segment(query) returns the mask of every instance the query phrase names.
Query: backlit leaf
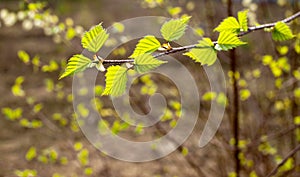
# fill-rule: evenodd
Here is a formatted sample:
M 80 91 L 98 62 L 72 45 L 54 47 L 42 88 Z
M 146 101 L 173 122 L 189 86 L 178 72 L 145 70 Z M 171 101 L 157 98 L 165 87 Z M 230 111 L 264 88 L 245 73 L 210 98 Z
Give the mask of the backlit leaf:
M 138 44 L 137 44 L 135 49 L 133 53 L 129 58 L 135 58 L 140 55 L 146 53 L 151 53 L 157 50 L 161 45 L 160 43 L 154 36 L 148 35 L 149 36 L 145 36 L 143 39 L 139 40 Z
M 67 66 L 64 72 L 59 78 L 60 79 L 61 79 L 68 76 L 73 75 L 75 73 L 85 70 L 92 61 L 88 58 L 80 54 L 77 54 L 70 58 L 67 64 Z
M 30 57 L 28 53 L 23 50 L 19 50 L 21 51 L 18 51 L 18 56 L 20 60 L 26 64 L 29 64 L 30 60 Z
M 177 15 L 180 15 L 178 14 L 182 12 L 182 8 L 180 7 L 170 7 L 167 9 L 169 14 L 173 17 Z
M 135 57 L 134 64 L 135 70 L 140 73 L 143 73 L 151 70 L 156 68 L 162 64 L 166 63 L 166 61 L 162 61 L 154 58 L 152 55 L 148 54 L 143 54 L 145 55 L 139 55 L 136 59 Z
M 241 89 L 240 92 L 240 99 L 243 101 L 247 100 L 251 95 L 251 92 L 247 89 Z
M 289 26 L 282 22 L 277 22 L 275 26 L 274 25 L 274 30 L 272 32 L 272 38 L 276 41 L 283 41 L 288 40 L 294 38 L 294 36 Z
M 218 43 L 215 47 L 215 49 L 221 51 L 219 50 L 224 50 L 226 51 L 233 48 L 246 44 L 246 42 L 241 41 L 236 34 L 228 31 L 223 31 L 225 32 L 221 32 L 218 38 Z
M 191 17 L 190 16 L 179 19 L 172 19 L 169 21 L 164 23 L 160 30 L 162 35 L 165 40 L 169 41 L 173 41 L 178 39 L 184 35 L 187 25 Z
M 102 46 L 109 36 L 106 32 L 101 25 L 102 24 L 100 24 L 93 27 L 87 32 L 86 32 L 82 38 L 81 42 L 83 47 L 84 48 L 91 52 L 95 53 L 99 51 L 99 50 Z
M 236 32 L 240 29 L 240 25 L 236 18 L 234 17 L 228 17 L 224 19 L 219 25 L 219 26 L 214 29 L 214 31 L 223 32 L 223 31 Z
M 202 40 L 198 42 L 200 43 L 196 46 L 199 48 L 194 48 L 192 49 L 188 52 L 184 53 L 184 55 L 188 56 L 194 60 L 196 62 L 200 62 L 203 66 L 204 64 L 211 65 L 215 62 L 217 58 L 217 54 L 215 49 L 212 47 L 214 46 L 212 42 L 209 38 L 205 38 Z
M 246 10 L 238 12 L 238 20 L 240 25 L 240 29 L 243 31 L 248 31 L 248 21 L 247 16 L 248 10 Z
M 36 149 L 35 147 L 29 147 L 31 148 L 27 151 L 26 156 L 25 156 L 27 161 L 31 161 L 33 159 L 37 156 Z
M 106 87 L 102 95 L 105 95 L 118 96 L 124 93 L 126 89 L 127 77 L 126 72 L 127 74 L 127 68 L 122 67 L 117 65 L 118 66 L 112 66 L 107 69 L 106 78 Z

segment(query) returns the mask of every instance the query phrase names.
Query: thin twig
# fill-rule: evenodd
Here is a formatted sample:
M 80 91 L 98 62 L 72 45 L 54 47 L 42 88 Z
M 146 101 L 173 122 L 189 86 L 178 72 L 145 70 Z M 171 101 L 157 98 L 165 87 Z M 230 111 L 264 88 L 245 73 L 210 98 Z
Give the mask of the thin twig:
M 299 143 L 297 147 L 296 147 L 291 151 L 290 152 L 275 168 L 265 177 L 270 177 L 276 174 L 276 173 L 281 166 L 285 164 L 284 163 L 298 151 L 300 150 L 300 145 Z
M 245 35 L 251 32 L 264 29 L 266 28 L 270 28 L 275 26 L 277 22 L 273 22 L 275 23 L 270 23 L 257 26 L 253 27 L 249 27 L 248 30 L 248 31 L 240 33 L 238 36 L 240 37 Z M 300 11 L 291 16 L 285 19 L 281 20 L 281 22 L 286 23 L 288 23 L 297 18 L 300 16 Z
M 197 48 L 197 44 L 191 44 L 193 45 L 189 45 L 180 47 L 175 47 L 170 50 L 160 53 L 153 55 L 156 58 L 170 54 L 179 52 L 194 48 Z M 251 27 L 248 28 L 248 31 L 239 33 L 237 37 L 241 37 L 255 31 L 261 30 L 266 28 L 270 28 L 275 26 L 277 22 L 273 22 L 275 23 L 269 23 L 257 26 Z M 104 60 L 103 63 L 106 64 L 111 64 L 130 63 L 134 62 L 134 59 L 122 59 L 118 60 Z M 291 16 L 282 20 L 281 21 L 281 22 L 288 23 L 297 18 L 300 17 L 300 11 Z M 217 41 L 213 41 L 213 44 L 216 45 L 217 43 Z

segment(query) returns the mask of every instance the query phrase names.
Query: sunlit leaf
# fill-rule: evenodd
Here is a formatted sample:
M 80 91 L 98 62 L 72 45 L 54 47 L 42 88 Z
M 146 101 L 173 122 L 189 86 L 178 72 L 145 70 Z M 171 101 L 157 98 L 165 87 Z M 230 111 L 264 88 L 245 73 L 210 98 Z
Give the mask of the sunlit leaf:
M 289 26 L 282 22 L 277 22 L 275 26 L 274 25 L 274 30 L 272 32 L 272 38 L 276 41 L 283 41 L 288 40 L 294 38 L 294 36 Z
M 81 165 L 84 166 L 88 165 L 89 163 L 89 151 L 87 149 L 83 149 L 77 154 L 77 158 Z
M 170 7 L 166 10 L 168 10 L 168 12 L 172 17 L 177 15 L 182 12 L 182 8 L 180 7 Z
M 19 51 L 18 52 L 18 56 L 21 61 L 26 64 L 29 64 L 30 60 L 30 56 L 29 55 L 26 51 L 22 50 L 21 50 Z
M 139 55 L 136 59 L 135 57 L 134 64 L 135 70 L 140 73 L 143 73 L 151 70 L 156 68 L 162 64 L 166 63 L 166 61 L 159 60 L 154 58 L 152 55 L 148 54 L 142 54 L 144 55 Z
M 93 169 L 90 167 L 88 167 L 84 169 L 84 174 L 88 176 L 91 176 L 93 173 Z
M 91 52 L 95 53 L 99 51 L 99 50 L 103 45 L 105 41 L 106 41 L 109 36 L 106 32 L 101 25 L 102 24 L 100 24 L 93 27 L 87 32 L 86 32 L 82 38 L 81 42 L 83 47 L 84 48 Z
M 129 58 L 135 58 L 140 55 L 146 53 L 151 53 L 157 50 L 161 45 L 160 42 L 153 36 L 150 35 L 146 36 L 140 40 L 139 41 L 133 53 Z
M 248 20 L 247 18 L 248 10 L 246 10 L 238 12 L 238 20 L 240 25 L 240 29 L 243 31 L 248 31 Z
M 232 32 L 230 33 L 236 32 L 240 29 L 240 25 L 236 18 L 234 17 L 228 17 L 226 18 L 220 23 L 218 27 L 215 28 L 214 31 L 223 32 L 223 31 L 227 31 Z
M 25 96 L 25 92 L 22 87 L 22 84 L 24 81 L 25 80 L 23 76 L 20 76 L 16 78 L 15 83 L 11 88 L 11 90 L 14 96 L 18 96 L 21 97 Z
M 80 151 L 83 147 L 82 143 L 80 142 L 76 142 L 73 147 L 75 151 Z
M 116 22 L 115 23 L 114 22 L 112 26 L 116 32 L 120 33 L 124 32 L 125 28 L 125 27 L 122 23 Z
M 71 40 L 76 36 L 76 32 L 74 28 L 70 27 L 69 27 L 65 35 L 65 37 L 67 40 Z
M 3 115 L 9 120 L 13 120 L 12 121 L 20 119 L 22 116 L 23 111 L 22 108 L 20 108 L 12 109 L 8 107 L 4 107 L 3 109 L 2 107 L 2 111 L 1 109 Z
M 36 149 L 35 147 L 30 147 L 30 148 L 27 152 L 25 157 L 27 161 L 31 161 L 33 159 L 37 156 Z
M 187 25 L 191 17 L 190 16 L 179 19 L 172 19 L 169 21 L 164 23 L 160 30 L 162 35 L 165 40 L 169 41 L 173 41 L 178 39 L 184 35 Z
M 295 164 L 293 163 L 295 163 L 293 158 L 291 157 L 287 159 L 285 163 L 281 166 L 279 167 L 278 171 L 281 172 L 289 171 L 289 170 L 293 169 Z
M 203 100 L 206 101 L 211 101 L 215 99 L 217 95 L 217 93 L 216 92 L 208 91 L 210 92 L 206 92 L 202 97 Z
M 16 176 L 21 177 L 36 177 L 37 175 L 37 171 L 35 170 L 26 169 L 23 171 L 19 170 L 15 170 L 14 173 Z
M 216 102 L 221 105 L 225 107 L 228 105 L 228 100 L 227 96 L 223 93 L 221 93 L 223 92 L 219 93 L 216 99 Z
M 225 32 L 221 32 L 218 38 L 218 43 L 215 47 L 215 49 L 221 51 L 219 50 L 224 50 L 226 51 L 242 45 L 247 44 L 247 43 L 240 40 L 236 34 L 228 31 L 223 31 Z
M 124 93 L 126 89 L 127 75 L 126 76 L 127 70 L 128 69 L 120 66 L 112 66 L 107 69 L 106 78 L 106 87 L 102 95 L 105 95 L 118 96 Z
M 59 66 L 56 61 L 52 60 L 50 60 L 48 65 L 44 65 L 42 68 L 42 71 L 45 72 L 51 72 L 55 71 L 59 69 Z
M 183 156 L 187 156 L 189 152 L 188 148 L 184 147 L 183 147 L 181 152 Z
M 244 89 L 240 90 L 240 99 L 243 101 L 247 100 L 251 95 L 251 92 L 247 89 Z
M 92 61 L 88 58 L 80 54 L 76 54 L 78 55 L 75 55 L 69 59 L 67 66 L 64 72 L 59 78 L 60 79 L 64 78 L 65 77 L 69 76 L 75 73 L 85 70 Z
M 204 64 L 211 65 L 215 62 L 217 58 L 217 54 L 215 49 L 212 47 L 214 46 L 212 42 L 209 38 L 205 38 L 201 40 L 197 46 L 199 48 L 194 48 L 192 49 L 188 52 L 184 53 L 184 55 L 188 56 L 194 60 L 196 62 L 200 62 L 203 66 Z

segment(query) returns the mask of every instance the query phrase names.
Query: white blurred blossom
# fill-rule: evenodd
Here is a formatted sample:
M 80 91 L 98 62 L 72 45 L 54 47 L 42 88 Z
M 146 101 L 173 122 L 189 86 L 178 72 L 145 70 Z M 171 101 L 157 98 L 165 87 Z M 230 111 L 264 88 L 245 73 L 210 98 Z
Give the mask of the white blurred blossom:
M 253 3 L 252 2 L 249 6 L 249 9 L 252 11 L 256 11 L 258 7 L 257 4 Z
M 285 6 L 287 4 L 287 0 L 277 0 L 277 4 L 280 6 Z
M 46 27 L 45 29 L 44 27 L 44 31 L 45 35 L 49 36 L 53 34 L 53 32 L 51 28 L 50 27 Z
M 30 19 L 34 19 L 35 17 L 35 12 L 34 11 L 30 11 L 28 12 L 28 16 Z
M 61 43 L 62 40 L 60 36 L 59 35 L 55 35 L 53 38 L 53 41 L 56 43 Z
M 82 33 L 83 35 L 84 30 L 82 26 L 75 26 L 75 31 L 76 33 L 81 35 Z
M 3 20 L 5 25 L 9 27 L 14 25 L 16 23 L 17 19 L 17 17 L 15 13 L 9 13 Z
M 44 22 L 43 21 L 39 19 L 35 19 L 34 22 L 34 26 L 41 28 L 44 26 Z
M 27 19 L 25 19 L 22 24 L 23 29 L 26 30 L 31 30 L 33 28 L 33 24 L 31 20 Z
M 247 7 L 251 4 L 252 0 L 243 0 L 242 3 L 243 6 L 246 7 Z
M 19 11 L 17 14 L 18 20 L 21 21 L 25 19 L 26 15 L 27 14 L 23 11 Z
M 7 9 L 2 9 L 0 12 L 0 16 L 3 20 L 4 19 L 8 16 L 9 12 Z

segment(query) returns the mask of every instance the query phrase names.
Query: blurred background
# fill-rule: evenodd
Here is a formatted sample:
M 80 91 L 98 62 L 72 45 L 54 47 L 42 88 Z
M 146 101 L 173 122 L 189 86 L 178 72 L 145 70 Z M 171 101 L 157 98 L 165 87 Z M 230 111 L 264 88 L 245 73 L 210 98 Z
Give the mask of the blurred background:
M 116 31 L 122 32 L 122 24 L 116 22 L 131 18 L 143 16 L 161 16 L 176 18 L 186 14 L 192 16 L 190 25 L 199 37 L 209 37 L 215 41 L 219 34 L 212 31 L 228 14 L 228 8 L 232 9 L 234 17 L 239 10 L 248 9 L 249 25 L 254 25 L 275 22 L 285 18 L 299 11 L 300 1 L 296 0 L 234 0 L 231 5 L 227 0 L 173 0 L 52 0 L 48 1 L 20 0 L 0 0 L 0 79 L 1 107 L 0 128 L 0 177 L 26 176 L 63 177 L 89 176 L 100 177 L 153 177 L 222 177 L 228 176 L 232 177 L 241 176 L 267 176 L 282 160 L 289 152 L 299 145 L 300 137 L 300 56 L 300 20 L 296 19 L 290 26 L 296 38 L 285 42 L 274 42 L 270 34 L 262 30 L 250 34 L 241 38 L 249 44 L 238 48 L 234 56 L 236 72 L 232 72 L 232 55 L 228 52 L 218 53 L 218 58 L 222 65 L 227 81 L 227 93 L 211 93 L 208 81 L 202 66 L 190 60 L 184 60 L 181 55 L 173 55 L 187 67 L 196 80 L 200 95 L 201 107 L 197 124 L 191 136 L 176 151 L 161 159 L 144 163 L 130 163 L 117 160 L 103 154 L 90 144 L 80 130 L 72 107 L 72 77 L 58 81 L 59 76 L 65 68 L 67 60 L 73 55 L 82 51 L 80 41 L 82 34 L 92 26 L 102 22 L 105 29 L 113 24 Z M 142 114 L 146 114 L 150 109 L 147 103 L 150 96 L 157 92 L 162 93 L 167 101 L 167 108 L 159 127 L 142 128 L 132 127 L 118 117 L 109 97 L 101 96 L 104 86 L 104 73 L 99 73 L 95 91 L 97 96 L 95 100 L 100 114 L 106 120 L 99 127 L 103 124 L 108 125 L 113 132 L 129 139 L 144 141 L 162 136 L 175 127 L 181 110 L 180 95 L 174 83 L 168 78 L 153 74 L 147 74 L 137 79 L 131 87 L 130 102 L 134 109 Z M 227 107 L 221 126 L 212 141 L 203 148 L 198 148 L 198 141 L 209 113 L 212 100 Z M 275 176 L 300 176 L 300 153 L 295 153 L 277 170 Z M 136 41 L 120 46 L 111 53 L 108 58 L 115 59 L 127 57 L 131 54 Z M 231 87 L 234 79 L 237 83 L 237 92 Z M 238 108 L 233 100 L 238 97 Z M 81 108 L 82 115 L 86 112 L 85 108 Z M 83 89 L 82 95 L 87 94 Z M 235 139 L 237 133 L 239 140 Z

